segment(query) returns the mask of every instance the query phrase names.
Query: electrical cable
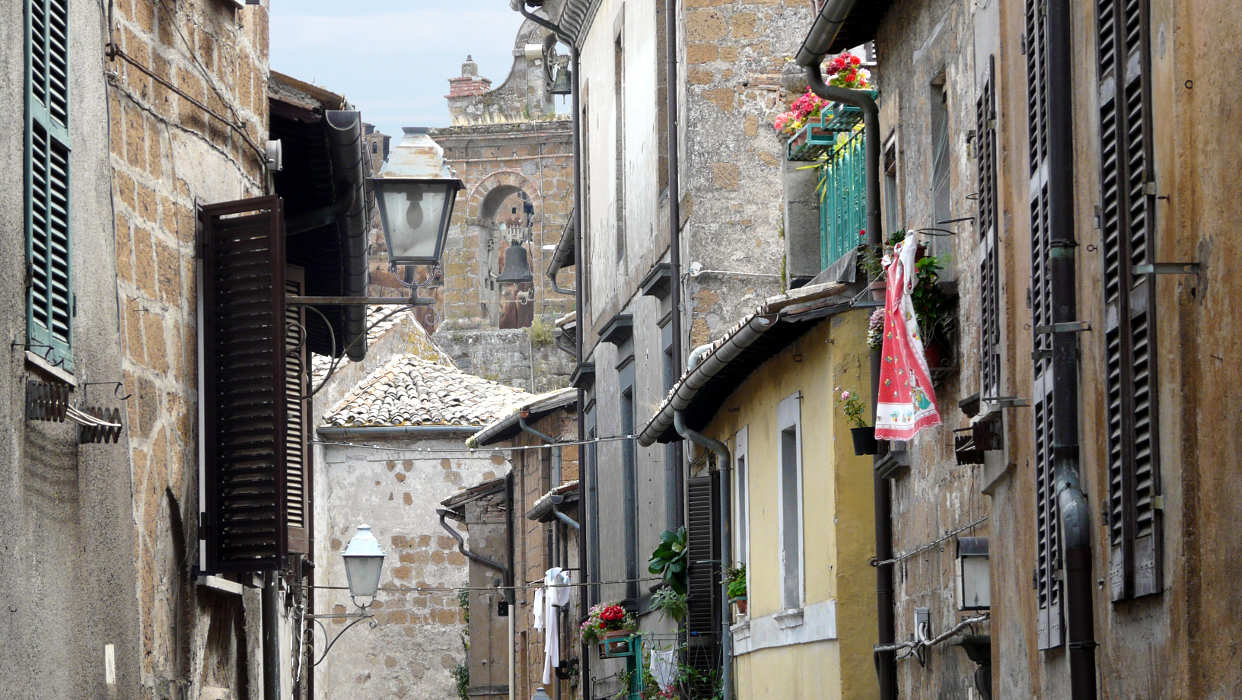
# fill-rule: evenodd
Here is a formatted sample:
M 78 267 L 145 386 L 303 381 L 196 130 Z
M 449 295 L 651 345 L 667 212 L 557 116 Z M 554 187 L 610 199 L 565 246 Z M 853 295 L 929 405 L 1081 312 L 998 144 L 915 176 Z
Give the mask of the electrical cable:
M 911 551 L 897 555 L 890 559 L 880 560 L 872 559 L 870 563 L 874 567 L 884 566 L 899 563 L 931 549 L 959 534 L 972 529 L 987 521 L 989 516 L 985 515 L 963 526 L 947 532 L 941 537 L 922 545 Z
M 339 446 L 371 449 L 399 454 L 454 454 L 484 452 L 496 452 L 508 450 L 537 450 L 554 447 L 589 445 L 604 442 L 627 440 L 634 440 L 638 436 L 632 435 L 607 436 L 578 441 L 567 441 L 526 446 L 520 445 L 492 447 L 470 447 L 464 446 L 458 449 L 444 448 L 408 448 L 334 440 L 311 440 L 311 444 Z M 348 428 L 348 426 L 322 426 L 330 428 Z
M 460 586 L 456 587 L 440 586 L 415 586 L 403 588 L 390 586 L 386 587 L 379 587 L 377 591 L 406 594 L 411 593 L 458 593 L 464 591 L 474 591 L 493 592 L 499 590 L 534 590 L 544 588 L 545 584 L 541 582 L 536 584 L 519 583 L 509 586 Z M 600 581 L 585 581 L 558 585 L 559 588 L 572 588 L 599 585 L 614 585 L 634 582 L 641 583 L 645 582 L 662 581 L 662 577 L 639 577 L 641 578 Z M 307 586 L 299 584 L 303 588 L 312 588 L 318 590 L 338 590 L 349 591 L 349 586 L 329 586 L 323 585 Z

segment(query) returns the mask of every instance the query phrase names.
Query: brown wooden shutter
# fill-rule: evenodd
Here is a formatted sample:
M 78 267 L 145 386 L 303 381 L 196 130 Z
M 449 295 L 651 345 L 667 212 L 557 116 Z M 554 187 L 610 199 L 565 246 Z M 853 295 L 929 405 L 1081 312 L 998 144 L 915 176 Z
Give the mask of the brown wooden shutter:
M 280 567 L 288 550 L 285 506 L 286 424 L 285 252 L 281 200 L 274 195 L 207 206 L 202 209 L 204 379 L 201 398 L 205 415 L 205 532 L 208 570 L 215 572 L 272 570 Z
M 307 345 L 305 311 L 301 306 L 285 305 L 285 399 L 286 421 L 285 441 L 286 463 L 285 485 L 288 540 L 289 552 L 308 553 L 309 540 L 310 452 L 308 438 L 308 427 L 311 423 L 307 364 L 308 350 Z M 305 270 L 299 267 L 289 266 L 286 270 L 285 288 L 287 295 L 305 295 Z
M 996 397 L 1000 395 L 1000 311 L 998 241 L 995 76 L 995 59 L 990 55 L 988 76 L 980 91 L 976 106 L 976 139 L 979 231 L 983 250 L 980 265 L 980 397 Z
M 1097 49 L 1100 67 L 1099 86 L 1101 185 L 1100 225 L 1102 236 L 1105 331 L 1105 391 L 1107 424 L 1108 510 L 1111 598 L 1115 601 L 1159 592 L 1162 587 L 1161 516 L 1156 500 L 1160 492 L 1156 415 L 1155 318 L 1154 279 L 1134 273 L 1134 266 L 1155 262 L 1153 227 L 1154 196 L 1152 167 L 1148 8 L 1143 0 L 1097 0 Z
M 1049 202 L 1049 150 L 1046 5 L 1040 0 L 1025 0 L 1026 33 L 1024 39 L 1028 93 L 1028 149 L 1030 169 L 1028 198 L 1030 213 L 1031 253 L 1031 283 L 1029 295 L 1032 312 L 1033 347 L 1033 388 L 1035 461 L 1036 563 L 1034 578 L 1038 608 L 1038 647 L 1045 650 L 1063 644 L 1061 564 L 1059 521 L 1054 484 L 1054 437 L 1053 392 L 1055 384 L 1052 362 L 1052 333 L 1040 332 L 1053 324 L 1051 264 L 1051 232 Z
M 718 534 L 718 476 L 714 473 L 709 476 L 694 477 L 687 480 L 687 515 L 686 519 L 688 559 L 687 602 L 686 626 L 688 647 L 686 662 L 707 677 L 716 669 L 716 660 L 710 651 L 719 647 L 719 624 L 723 602 L 721 598 L 719 572 L 720 546 Z

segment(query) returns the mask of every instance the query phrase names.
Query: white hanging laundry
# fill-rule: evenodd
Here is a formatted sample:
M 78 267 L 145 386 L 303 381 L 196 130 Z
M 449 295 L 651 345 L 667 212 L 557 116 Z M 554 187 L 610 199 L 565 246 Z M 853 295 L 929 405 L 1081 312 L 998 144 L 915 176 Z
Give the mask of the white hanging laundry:
M 552 567 L 545 572 L 544 586 L 542 590 L 544 607 L 543 618 L 545 660 L 542 681 L 545 685 L 552 683 L 552 669 L 559 665 L 560 658 L 558 609 L 568 605 L 570 598 L 570 576 L 559 567 Z
M 667 693 L 673 688 L 678 672 L 675 660 L 675 650 L 671 649 L 658 651 L 653 648 L 650 652 L 650 673 L 659 685 L 661 691 Z
M 541 587 L 535 591 L 532 608 L 533 622 L 532 627 L 536 630 L 543 630 L 544 626 L 544 592 Z

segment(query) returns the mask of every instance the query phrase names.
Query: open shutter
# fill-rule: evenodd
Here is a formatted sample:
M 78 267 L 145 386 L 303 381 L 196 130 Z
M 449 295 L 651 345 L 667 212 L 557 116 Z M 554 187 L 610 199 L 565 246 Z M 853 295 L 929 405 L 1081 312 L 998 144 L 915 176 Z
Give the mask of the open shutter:
M 722 605 L 718 564 L 720 557 L 717 504 L 719 497 L 718 474 L 714 472 L 709 476 L 694 477 L 687 480 L 687 532 L 688 564 L 686 629 L 688 646 L 686 662 L 707 678 L 716 669 L 716 660 L 711 651 L 719 648 L 719 624 Z
M 272 196 L 213 205 L 202 208 L 204 377 L 201 399 L 205 416 L 205 530 L 208 569 L 215 572 L 272 570 L 280 567 L 289 548 L 286 515 L 286 372 L 285 257 L 281 199 Z
M 1097 0 L 1097 51 L 1100 64 L 1099 83 L 1101 186 L 1100 224 L 1102 233 L 1105 328 L 1105 365 L 1111 598 L 1116 601 L 1161 591 L 1161 520 L 1156 499 L 1160 491 L 1156 425 L 1154 279 L 1134 274 L 1133 266 L 1155 262 L 1152 220 L 1154 200 L 1151 148 L 1151 111 L 1148 85 L 1150 60 L 1147 4 L 1141 0 Z
M 308 354 L 304 307 L 286 304 L 284 333 L 285 341 L 285 407 L 286 415 L 285 448 L 286 456 L 285 495 L 289 552 L 308 553 L 309 533 L 310 457 L 308 428 L 311 424 L 311 404 L 309 397 L 307 362 Z M 285 290 L 288 295 L 305 295 L 305 271 L 299 267 L 291 266 L 286 269 Z
M 67 0 L 26 0 L 25 17 L 26 47 L 25 181 L 26 187 L 27 339 L 32 348 L 72 370 L 71 341 L 72 293 L 70 263 L 70 204 L 68 116 L 69 112 L 68 73 L 68 17 Z
M 997 184 L 995 82 L 995 59 L 990 55 L 988 77 L 981 89 L 976 106 L 976 138 L 979 230 L 983 252 L 980 263 L 980 397 L 996 397 L 1000 395 L 1000 314 L 997 205 Z
M 1053 393 L 1055 381 L 1052 363 L 1052 334 L 1038 331 L 1053 324 L 1051 264 L 1051 234 L 1049 202 L 1048 119 L 1046 6 L 1041 0 L 1025 0 L 1025 50 L 1028 92 L 1028 149 L 1030 168 L 1028 199 L 1030 211 L 1031 246 L 1031 286 L 1029 292 L 1032 311 L 1033 346 L 1033 387 L 1035 458 L 1034 468 L 1037 557 L 1034 578 L 1038 607 L 1038 647 L 1045 650 L 1063 644 L 1061 564 L 1059 520 L 1054 487 L 1053 446 L 1054 430 Z

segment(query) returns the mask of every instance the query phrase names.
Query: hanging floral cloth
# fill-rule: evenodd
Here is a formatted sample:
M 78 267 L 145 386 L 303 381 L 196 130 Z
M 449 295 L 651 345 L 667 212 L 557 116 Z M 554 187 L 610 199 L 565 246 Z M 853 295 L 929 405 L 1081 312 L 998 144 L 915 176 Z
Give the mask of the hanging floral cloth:
M 877 403 L 875 439 L 909 440 L 923 429 L 940 424 L 941 420 L 937 408 L 920 332 L 911 297 L 911 293 L 918 280 L 915 265 L 917 242 L 915 233 L 911 232 L 893 248 L 891 256 L 886 255 L 887 283 L 881 369 Z

